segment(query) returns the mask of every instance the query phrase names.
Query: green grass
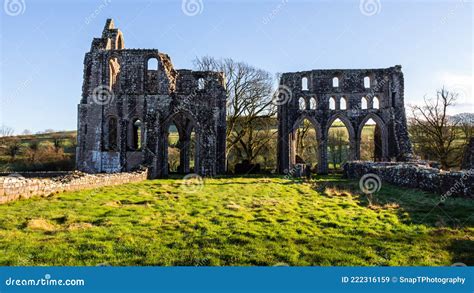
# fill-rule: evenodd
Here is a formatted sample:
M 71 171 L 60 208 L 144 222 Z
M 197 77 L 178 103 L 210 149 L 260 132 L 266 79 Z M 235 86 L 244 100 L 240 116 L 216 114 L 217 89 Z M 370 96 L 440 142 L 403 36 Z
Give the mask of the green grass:
M 206 180 L 203 188 L 193 193 L 186 192 L 180 179 L 162 179 L 85 191 L 63 193 L 44 198 L 21 200 L 0 206 L 0 265 L 201 265 L 274 265 L 282 263 L 290 265 L 382 265 L 448 265 L 460 261 L 474 266 L 474 202 L 463 199 L 448 199 L 443 206 L 435 207 L 439 197 L 427 193 L 385 185 L 369 204 L 366 197 L 358 192 L 357 182 L 344 180 L 336 176 L 316 177 L 311 183 L 274 177 L 220 178 Z

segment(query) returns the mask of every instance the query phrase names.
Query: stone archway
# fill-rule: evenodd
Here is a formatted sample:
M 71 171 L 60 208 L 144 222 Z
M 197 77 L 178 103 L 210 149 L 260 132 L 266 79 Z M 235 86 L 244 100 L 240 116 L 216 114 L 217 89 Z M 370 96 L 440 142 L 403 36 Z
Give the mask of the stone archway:
M 408 160 L 412 151 L 407 129 L 404 105 L 404 80 L 400 65 L 387 68 L 371 69 L 326 69 L 283 73 L 280 78 L 279 87 L 280 96 L 283 96 L 283 103 L 278 104 L 278 136 L 277 169 L 280 174 L 291 168 L 290 155 L 291 141 L 289 137 L 294 128 L 293 123 L 305 115 L 310 116 L 310 120 L 319 122 L 324 129 L 319 135 L 321 140 L 320 144 L 321 148 L 318 172 L 323 174 L 328 172 L 327 163 L 328 153 L 327 149 L 328 141 L 328 129 L 336 119 L 342 120 L 349 134 L 349 159 L 356 160 L 360 159 L 360 141 L 363 124 L 372 118 L 376 123 L 380 143 L 379 160 L 387 160 L 390 156 L 399 160 Z M 312 107 L 299 107 L 298 100 L 300 98 L 317 97 L 317 103 Z M 308 88 L 301 89 L 302 79 L 307 80 Z M 377 97 L 378 103 L 374 102 L 375 98 L 369 101 L 366 97 Z M 340 160 L 333 160 L 334 165 Z
M 370 113 L 366 115 L 359 125 L 358 129 L 357 142 L 358 147 L 357 150 L 357 159 L 360 159 L 360 153 L 362 134 L 363 129 L 367 122 L 371 119 L 376 123 L 374 132 L 375 148 L 375 152 L 374 157 L 376 161 L 383 161 L 387 160 L 388 156 L 388 132 L 387 127 L 385 123 L 381 117 L 374 113 Z
M 348 133 L 349 137 L 349 160 L 355 160 L 357 155 L 357 151 L 356 150 L 357 146 L 356 139 L 356 134 L 353 125 L 347 116 L 344 115 L 340 113 L 337 113 L 330 117 L 327 122 L 325 130 L 326 136 L 324 137 L 328 138 L 329 136 L 329 131 L 332 125 L 336 120 L 340 120 L 344 125 Z
M 305 120 L 309 122 L 314 129 L 316 133 L 315 132 L 317 146 L 318 150 L 317 151 L 317 155 L 316 162 L 319 170 L 324 163 L 324 153 L 323 148 L 324 142 L 322 134 L 322 129 L 319 122 L 311 116 L 307 115 L 302 115 L 296 119 L 296 120 L 293 124 L 290 130 L 288 139 L 290 147 L 289 150 L 289 157 L 290 167 L 294 167 L 296 163 L 297 145 L 296 145 L 298 141 L 296 135 L 298 129 L 301 123 L 303 123 Z
M 199 137 L 199 129 L 195 119 L 189 114 L 182 111 L 171 114 L 163 123 L 163 128 L 161 139 L 163 147 L 163 159 L 158 158 L 161 162 L 162 169 L 164 177 L 170 173 L 169 158 L 170 160 L 169 145 L 170 129 L 171 125 L 175 125 L 178 136 L 177 140 L 175 144 L 179 150 L 179 164 L 175 172 L 179 174 L 185 174 L 190 173 L 190 161 L 193 141 L 192 132 L 195 131 L 194 142 L 194 170 L 199 169 L 200 146 Z

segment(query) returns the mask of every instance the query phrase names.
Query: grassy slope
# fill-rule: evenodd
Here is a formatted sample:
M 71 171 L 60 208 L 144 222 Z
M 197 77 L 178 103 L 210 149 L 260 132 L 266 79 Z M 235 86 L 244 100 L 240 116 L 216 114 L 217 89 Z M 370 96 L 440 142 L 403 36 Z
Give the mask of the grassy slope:
M 226 178 L 206 180 L 204 188 L 194 193 L 186 193 L 179 179 L 163 179 L 87 191 L 63 193 L 48 198 L 23 200 L 0 206 L 0 265 L 96 265 L 100 264 L 121 265 L 274 265 L 282 262 L 291 265 L 448 265 L 459 261 L 474 265 L 474 218 L 468 218 L 474 213 L 474 202 L 460 199 L 448 199 L 443 207 L 433 208 L 438 197 L 420 192 L 385 185 L 377 195 L 375 204 L 368 206 L 365 196 L 358 195 L 356 182 L 347 182 L 337 177 L 319 178 L 310 184 L 278 178 L 255 178 Z

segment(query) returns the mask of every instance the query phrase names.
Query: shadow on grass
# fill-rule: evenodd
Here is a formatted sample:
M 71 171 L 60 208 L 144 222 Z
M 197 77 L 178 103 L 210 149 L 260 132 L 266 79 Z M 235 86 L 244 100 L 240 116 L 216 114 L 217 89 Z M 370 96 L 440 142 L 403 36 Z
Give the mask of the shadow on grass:
M 321 182 L 315 181 L 313 188 L 325 196 L 331 196 L 334 191 L 350 193 L 360 206 L 373 209 L 386 208 L 397 208 L 399 219 L 408 224 L 421 224 L 432 227 L 447 227 L 459 229 L 466 227 L 474 227 L 474 201 L 469 199 L 461 198 L 450 198 L 443 202 L 439 201 L 441 196 L 419 190 L 399 187 L 384 183 L 380 191 L 372 195 L 365 195 L 359 188 L 358 181 L 343 179 L 333 175 L 332 182 Z M 407 218 L 406 214 L 410 215 Z
M 453 263 L 461 263 L 465 264 L 469 266 L 474 266 L 474 241 L 472 240 L 453 240 L 451 243 L 450 250 L 453 254 Z

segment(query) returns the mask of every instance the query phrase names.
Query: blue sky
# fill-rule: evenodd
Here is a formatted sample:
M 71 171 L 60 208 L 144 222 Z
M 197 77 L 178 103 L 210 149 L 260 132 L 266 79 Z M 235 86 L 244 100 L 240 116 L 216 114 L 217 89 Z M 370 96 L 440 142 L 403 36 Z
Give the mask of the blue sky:
M 35 132 L 46 129 L 69 130 L 76 129 L 76 112 L 81 93 L 84 54 L 88 51 L 93 37 L 99 37 L 107 18 L 113 18 L 117 27 L 123 31 L 126 48 L 156 48 L 170 55 L 175 68 L 192 68 L 192 60 L 197 56 L 231 57 L 275 73 L 328 68 L 380 68 L 401 64 L 405 75 L 405 103 L 410 104 L 420 103 L 425 95 L 433 95 L 437 89 L 444 85 L 460 93 L 457 105 L 453 112 L 474 112 L 474 102 L 472 98 L 473 70 L 473 4 L 461 1 L 389 1 L 385 0 L 325 1 L 280 0 L 272 1 L 236 1 L 182 0 L 170 1 L 144 0 L 136 1 L 114 0 L 71 0 L 67 1 L 5 0 L 1 13 L 0 58 L 1 87 L 0 96 L 0 123 L 11 127 L 20 134 L 25 128 Z M 8 4 L 19 4 L 18 10 Z M 183 6 L 183 1 L 194 2 Z

